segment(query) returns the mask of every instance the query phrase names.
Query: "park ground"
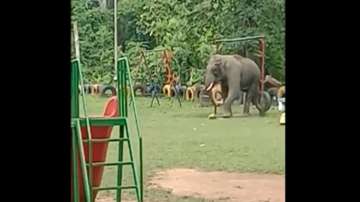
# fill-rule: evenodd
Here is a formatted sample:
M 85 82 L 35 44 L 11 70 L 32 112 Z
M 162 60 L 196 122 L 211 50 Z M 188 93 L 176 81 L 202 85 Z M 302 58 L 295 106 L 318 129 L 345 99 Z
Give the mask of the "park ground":
M 176 100 L 172 102 L 165 98 L 160 99 L 161 107 L 156 104 L 150 108 L 150 98 L 136 97 L 136 104 L 139 117 L 141 133 L 143 137 L 145 202 L 171 202 L 182 201 L 186 202 L 225 201 L 237 201 L 252 202 L 269 201 L 273 202 L 283 201 L 284 189 L 285 155 L 285 128 L 279 124 L 280 113 L 275 109 L 271 109 L 265 117 L 259 117 L 255 109 L 252 109 L 252 115 L 245 117 L 241 115 L 242 106 L 233 106 L 235 118 L 210 120 L 206 117 L 212 112 L 212 107 L 201 108 L 195 103 L 183 101 L 181 109 Z M 106 98 L 87 96 L 88 113 L 101 115 Z M 115 186 L 117 168 L 108 166 L 105 171 L 103 178 L 102 186 Z M 132 110 L 129 107 L 129 117 L 133 148 L 137 157 L 138 144 Z M 110 142 L 107 159 L 112 162 L 117 160 L 117 145 Z M 109 192 L 100 192 L 98 202 L 110 202 L 113 194 Z M 129 168 L 124 168 L 124 182 L 129 185 L 133 183 Z M 245 188 L 237 185 L 237 191 L 228 186 L 237 182 L 246 184 Z M 124 191 L 125 199 L 134 200 L 134 193 Z M 280 196 L 274 199 L 270 195 L 275 193 Z M 118 135 L 116 127 L 112 135 Z M 252 193 L 258 196 L 248 196 Z M 202 181 L 207 179 L 212 182 Z M 260 194 L 265 194 L 262 199 Z

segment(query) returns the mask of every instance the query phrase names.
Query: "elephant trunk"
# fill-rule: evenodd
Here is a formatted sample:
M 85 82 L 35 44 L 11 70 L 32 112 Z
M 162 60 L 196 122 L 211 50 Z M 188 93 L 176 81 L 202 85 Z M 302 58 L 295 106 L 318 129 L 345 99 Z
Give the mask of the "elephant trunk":
M 209 70 L 207 70 L 205 78 L 205 90 L 208 92 L 210 92 L 213 87 L 214 87 L 215 81 L 215 76 L 210 73 Z

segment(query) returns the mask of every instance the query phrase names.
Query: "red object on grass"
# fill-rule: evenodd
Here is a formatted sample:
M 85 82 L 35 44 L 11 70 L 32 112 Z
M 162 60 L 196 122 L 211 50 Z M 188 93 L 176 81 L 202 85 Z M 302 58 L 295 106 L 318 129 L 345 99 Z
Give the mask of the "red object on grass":
M 107 150 L 108 146 L 108 142 L 100 142 L 94 143 L 93 141 L 92 146 L 92 162 L 105 162 L 106 160 Z M 110 138 L 113 127 L 111 126 L 91 126 L 90 128 L 92 139 L 105 139 Z M 104 109 L 103 117 L 114 117 L 118 116 L 118 106 L 117 97 L 113 95 L 107 102 Z M 103 174 L 104 166 L 97 166 L 92 168 L 92 186 L 95 187 L 100 186 Z M 85 201 L 84 192 L 83 181 L 81 171 L 80 162 L 78 158 L 78 180 L 79 194 L 80 202 Z M 83 143 L 85 158 L 86 163 L 89 163 L 89 158 L 88 143 Z M 86 140 L 88 139 L 87 131 L 87 127 L 83 126 L 81 129 L 81 134 L 83 139 Z M 94 200 L 96 197 L 97 191 L 94 191 L 93 194 Z

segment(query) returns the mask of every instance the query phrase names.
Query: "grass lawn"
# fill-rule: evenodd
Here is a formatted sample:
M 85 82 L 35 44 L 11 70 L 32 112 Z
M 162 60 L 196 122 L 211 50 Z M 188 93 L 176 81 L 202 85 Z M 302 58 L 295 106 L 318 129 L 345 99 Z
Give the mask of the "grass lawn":
M 279 125 L 280 113 L 276 110 L 270 110 L 265 117 L 259 117 L 257 112 L 253 109 L 252 116 L 226 119 L 209 120 L 207 116 L 212 112 L 212 108 L 200 108 L 194 103 L 184 101 L 181 109 L 176 100 L 172 103 L 165 98 L 160 100 L 162 106 L 158 106 L 154 101 L 154 106 L 150 108 L 150 98 L 143 98 L 139 97 L 136 99 L 141 130 L 143 136 L 145 197 L 149 201 L 186 201 L 193 202 L 207 200 L 188 197 L 184 198 L 173 196 L 169 192 L 146 188 L 148 180 L 156 171 L 168 168 L 194 168 L 205 170 L 268 173 L 284 174 L 285 164 L 285 127 Z M 106 98 L 99 98 L 88 96 L 87 101 L 89 114 L 101 114 Z M 116 167 L 108 167 L 103 178 L 103 186 L 111 186 L 116 184 Z M 137 152 L 137 141 L 132 110 L 129 107 L 131 136 L 133 137 L 133 150 Z M 117 160 L 117 143 L 110 143 L 107 160 L 112 162 Z M 130 173 L 130 167 L 124 167 L 125 184 L 132 184 L 132 179 Z M 241 113 L 243 107 L 233 105 L 233 113 Z M 113 136 L 118 135 L 116 127 L 113 132 Z

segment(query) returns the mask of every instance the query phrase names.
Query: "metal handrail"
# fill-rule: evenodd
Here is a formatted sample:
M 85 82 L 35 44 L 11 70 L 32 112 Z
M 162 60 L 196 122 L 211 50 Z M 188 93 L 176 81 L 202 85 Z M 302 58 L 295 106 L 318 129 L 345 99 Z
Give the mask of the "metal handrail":
M 126 64 L 126 69 L 128 76 L 128 80 L 130 88 L 131 102 L 134 114 L 135 121 L 138 139 L 139 141 L 139 154 L 140 180 L 139 178 L 140 186 L 140 196 L 142 202 L 144 197 L 143 194 L 143 153 L 142 146 L 143 148 L 142 140 L 142 136 L 140 132 L 140 129 L 136 105 L 135 100 L 134 92 L 132 82 L 130 70 L 130 67 L 128 59 L 125 57 L 123 57 L 118 60 L 125 60 Z

